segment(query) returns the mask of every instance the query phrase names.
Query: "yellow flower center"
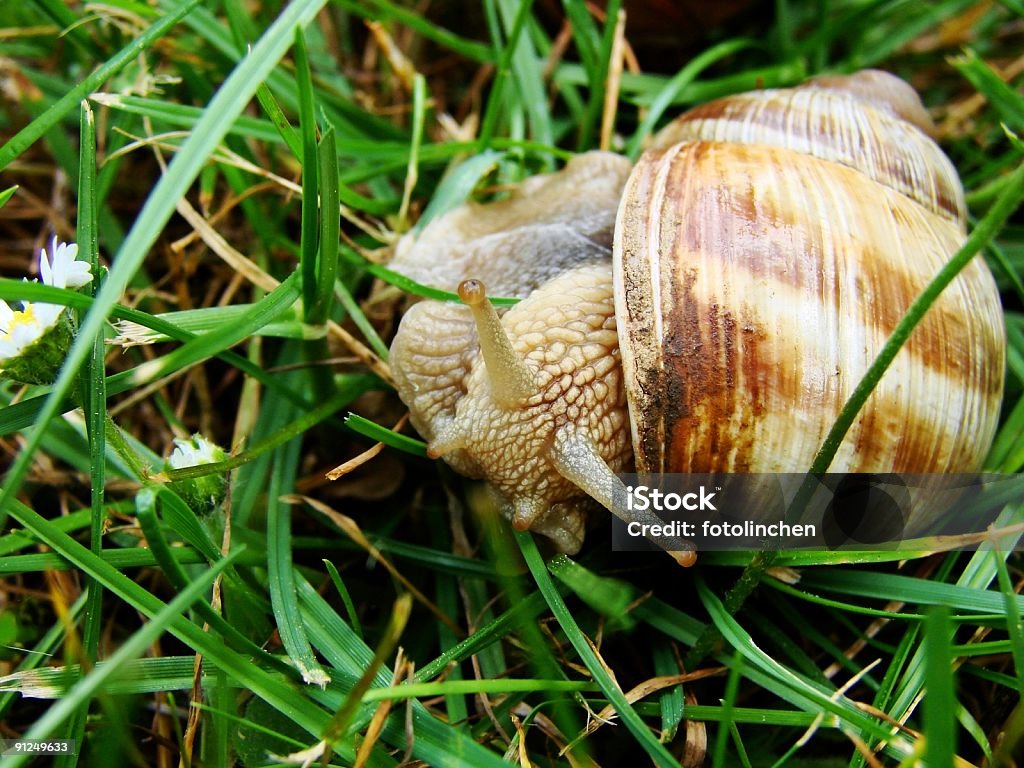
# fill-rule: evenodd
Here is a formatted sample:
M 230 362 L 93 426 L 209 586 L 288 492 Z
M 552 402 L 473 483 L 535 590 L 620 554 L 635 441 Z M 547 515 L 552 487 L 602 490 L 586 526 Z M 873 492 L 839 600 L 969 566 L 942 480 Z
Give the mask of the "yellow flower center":
M 32 304 L 28 304 L 23 310 L 15 311 L 8 327 L 8 332 L 12 333 L 21 325 L 37 325 L 38 321 L 34 313 L 34 308 Z

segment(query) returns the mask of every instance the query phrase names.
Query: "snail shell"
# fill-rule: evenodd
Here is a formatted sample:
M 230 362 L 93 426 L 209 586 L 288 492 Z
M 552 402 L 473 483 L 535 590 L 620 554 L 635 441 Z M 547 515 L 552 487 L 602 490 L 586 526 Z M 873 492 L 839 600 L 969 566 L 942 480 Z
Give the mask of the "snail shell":
M 545 533 L 564 552 L 580 548 L 587 495 L 614 511 L 615 474 L 634 463 L 640 472 L 805 471 L 845 401 L 907 308 L 965 239 L 963 190 L 949 161 L 927 136 L 928 118 L 910 86 L 885 73 L 870 72 L 791 88 L 735 96 L 694 109 L 661 132 L 628 176 L 615 221 L 614 264 L 606 264 L 598 227 L 586 225 L 588 246 L 560 264 L 570 270 L 535 289 L 534 258 L 551 247 L 518 236 L 511 248 L 499 243 L 502 225 L 489 225 L 488 240 L 471 260 L 458 252 L 477 248 L 456 234 L 456 266 L 434 283 L 450 289 L 453 275 L 498 280 L 498 293 L 529 294 L 499 320 L 476 284 L 462 296 L 471 308 L 424 301 L 405 316 L 391 351 L 398 390 L 432 449 L 463 473 L 488 479 L 516 527 Z M 1005 342 L 998 292 L 984 262 L 972 261 L 929 311 L 861 411 L 831 466 L 832 471 L 935 472 L 977 470 L 992 442 L 1001 398 Z M 567 186 L 559 173 L 537 182 L 530 195 L 546 201 L 527 215 L 535 228 L 551 218 L 565 236 Z M 520 292 L 486 254 L 512 251 L 528 286 Z M 607 153 L 590 153 L 570 162 L 569 176 L 590 165 L 614 167 Z M 407 271 L 422 263 L 417 241 L 405 258 Z M 525 220 L 520 209 L 506 214 L 517 232 Z M 616 186 L 614 181 L 594 193 L 604 200 Z
M 908 307 L 964 240 L 963 194 L 954 169 L 930 139 L 885 99 L 876 108 L 859 87 L 847 92 L 834 78 L 827 86 L 757 92 L 707 104 L 683 116 L 657 139 L 659 147 L 642 157 L 626 186 L 617 224 L 614 267 L 620 335 L 638 470 L 659 472 L 794 472 L 806 469 L 842 407 Z M 984 262 L 976 258 L 943 293 L 904 346 L 847 435 L 832 466 L 834 470 L 856 472 L 930 472 L 978 470 L 994 435 L 1002 391 L 1004 339 L 998 291 Z M 882 93 L 902 95 L 905 84 L 886 75 Z M 877 86 L 883 73 L 870 73 Z

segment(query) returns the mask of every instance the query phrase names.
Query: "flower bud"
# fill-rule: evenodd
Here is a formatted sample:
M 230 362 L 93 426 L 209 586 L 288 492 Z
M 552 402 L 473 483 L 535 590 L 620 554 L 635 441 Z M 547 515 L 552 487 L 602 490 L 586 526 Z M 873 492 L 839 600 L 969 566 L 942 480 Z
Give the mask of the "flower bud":
M 218 508 L 226 495 L 227 482 L 224 473 L 213 473 L 171 482 L 168 486 L 185 500 L 197 514 L 210 514 Z M 165 471 L 224 461 L 228 458 L 226 452 L 214 443 L 197 433 L 188 439 L 174 439 L 175 448 L 165 463 Z

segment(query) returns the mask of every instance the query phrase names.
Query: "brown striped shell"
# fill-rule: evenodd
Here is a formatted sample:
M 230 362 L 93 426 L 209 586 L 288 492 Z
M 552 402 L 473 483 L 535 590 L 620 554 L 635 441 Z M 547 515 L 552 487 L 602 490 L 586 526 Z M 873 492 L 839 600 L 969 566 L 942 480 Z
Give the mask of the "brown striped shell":
M 909 86 L 882 73 L 861 74 L 850 79 L 731 97 L 693 110 L 668 127 L 633 169 L 619 210 L 614 248 L 616 313 L 638 471 L 649 472 L 786 472 L 806 470 L 840 410 L 910 304 L 962 244 L 965 230 L 963 193 L 953 167 L 924 131 L 926 117 Z M 1002 391 L 1005 342 L 999 298 L 993 279 L 982 259 L 975 259 L 943 294 L 908 340 L 852 427 L 831 467 L 832 471 L 891 472 L 973 471 L 980 467 L 994 434 Z

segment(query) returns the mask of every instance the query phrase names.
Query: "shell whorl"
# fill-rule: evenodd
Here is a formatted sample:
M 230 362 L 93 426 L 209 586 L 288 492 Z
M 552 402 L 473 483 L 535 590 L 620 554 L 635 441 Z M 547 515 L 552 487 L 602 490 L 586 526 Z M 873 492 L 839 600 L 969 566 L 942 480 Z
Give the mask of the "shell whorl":
M 794 89 L 771 89 L 734 95 L 698 106 L 676 119 L 655 136 L 651 149 L 662 149 L 683 141 L 714 141 L 775 146 L 855 168 L 868 177 L 916 201 L 941 216 L 955 221 L 965 231 L 966 207 L 957 172 L 942 150 L 927 136 L 932 124 L 915 92 L 905 82 L 890 74 L 870 69 L 853 75 L 821 78 Z

